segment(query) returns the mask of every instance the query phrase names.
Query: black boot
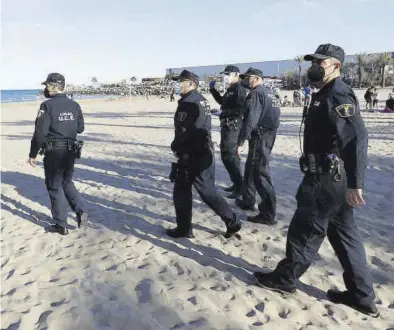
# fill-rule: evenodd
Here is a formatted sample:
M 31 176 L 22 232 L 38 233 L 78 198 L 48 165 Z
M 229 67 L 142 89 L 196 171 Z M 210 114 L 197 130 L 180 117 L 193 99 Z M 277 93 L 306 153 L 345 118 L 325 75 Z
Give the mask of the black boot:
M 249 222 L 263 224 L 271 226 L 277 224 L 277 221 L 273 219 L 268 218 L 262 215 L 263 214 L 259 214 L 255 216 L 248 216 L 247 221 Z
M 77 214 L 77 218 L 78 228 L 83 228 L 87 226 L 88 218 L 88 214 L 84 212 L 80 212 L 78 213 Z
M 234 191 L 235 187 L 235 185 L 234 185 L 227 187 L 223 189 L 225 192 L 230 192 Z
M 266 273 L 262 272 L 254 272 L 253 275 L 255 277 L 256 283 L 259 286 L 269 290 L 281 293 L 285 295 L 292 295 L 296 293 L 296 288 L 288 288 L 283 286 L 276 283 L 275 282 L 275 276 L 273 272 Z
M 192 232 L 192 229 L 186 230 L 181 229 L 180 227 L 176 227 L 176 228 L 166 230 L 167 235 L 173 238 L 182 238 L 180 237 L 194 238 L 194 236 Z
M 337 304 L 341 304 L 346 305 L 362 313 L 372 317 L 375 318 L 379 317 L 379 313 L 377 309 L 375 304 L 373 303 L 370 305 L 361 305 L 352 295 L 349 291 L 341 291 L 331 289 L 327 291 L 327 296 L 330 301 Z
M 57 224 L 53 225 L 51 225 L 45 228 L 46 231 L 49 232 L 54 233 L 58 233 L 62 235 L 68 235 L 68 229 L 65 227 L 61 226 Z
M 239 232 L 242 227 L 242 224 L 240 220 L 238 219 L 237 218 L 235 214 L 233 216 L 233 221 L 228 225 L 227 226 L 227 230 L 225 234 L 224 235 L 225 238 L 230 238 L 236 234 L 238 232 Z
M 254 205 L 251 206 L 246 204 L 243 199 L 238 199 L 238 197 L 235 201 L 235 203 L 237 206 L 243 210 L 247 210 L 254 211 L 255 209 Z

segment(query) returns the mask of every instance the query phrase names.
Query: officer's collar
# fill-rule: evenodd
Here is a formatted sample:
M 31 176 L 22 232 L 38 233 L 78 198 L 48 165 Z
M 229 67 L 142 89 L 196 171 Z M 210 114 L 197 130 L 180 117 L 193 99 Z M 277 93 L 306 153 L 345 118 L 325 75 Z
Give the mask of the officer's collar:
M 56 97 L 66 97 L 68 96 L 64 93 L 58 93 L 52 96 L 53 98 Z
M 331 87 L 337 82 L 335 81 L 341 80 L 341 77 L 336 77 L 338 78 L 335 78 L 322 87 L 318 92 L 319 94 L 326 90 L 326 89 Z
M 194 89 L 184 94 L 181 94 L 181 99 L 183 99 L 187 97 L 192 94 L 197 92 L 197 89 Z

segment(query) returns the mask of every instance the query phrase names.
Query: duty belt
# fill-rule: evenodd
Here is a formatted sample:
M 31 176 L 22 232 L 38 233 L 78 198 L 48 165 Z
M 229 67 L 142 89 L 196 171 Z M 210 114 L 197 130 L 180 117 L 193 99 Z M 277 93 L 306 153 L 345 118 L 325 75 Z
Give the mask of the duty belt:
M 309 153 L 301 156 L 299 161 L 300 163 L 300 168 L 303 173 L 308 173 L 314 175 L 328 173 L 332 175 L 335 181 L 342 181 L 343 177 L 341 169 L 341 166 L 343 166 L 343 161 L 339 158 L 337 154 L 328 154 L 322 155 Z
M 258 137 L 262 135 L 266 132 L 270 130 L 271 129 L 262 126 L 258 126 L 252 131 L 251 136 L 254 137 Z

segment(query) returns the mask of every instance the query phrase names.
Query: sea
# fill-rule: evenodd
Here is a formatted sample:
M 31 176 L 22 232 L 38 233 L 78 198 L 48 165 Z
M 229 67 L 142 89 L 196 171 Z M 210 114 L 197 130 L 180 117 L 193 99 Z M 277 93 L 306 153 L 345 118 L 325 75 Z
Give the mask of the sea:
M 40 90 L 38 89 L 26 89 L 24 90 L 1 90 L 0 95 L 1 103 L 27 102 L 38 101 L 42 101 L 46 99 L 42 94 L 38 94 Z M 73 98 L 76 100 L 86 99 L 107 98 L 111 97 L 111 95 L 101 95 L 103 94 L 95 95 L 82 95 L 73 93 Z

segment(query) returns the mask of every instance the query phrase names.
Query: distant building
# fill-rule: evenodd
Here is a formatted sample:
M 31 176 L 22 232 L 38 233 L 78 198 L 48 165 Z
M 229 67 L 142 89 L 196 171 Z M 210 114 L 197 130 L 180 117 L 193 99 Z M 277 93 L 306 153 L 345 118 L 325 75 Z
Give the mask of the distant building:
M 227 64 L 233 64 L 239 67 L 241 72 L 244 72 L 250 67 L 256 68 L 262 70 L 265 77 L 270 78 L 279 77 L 285 74 L 290 71 L 294 71 L 298 72 L 299 67 L 297 62 L 294 60 L 281 60 L 277 61 L 263 61 L 259 62 L 239 63 L 226 63 L 219 65 L 198 66 L 194 66 L 175 68 L 170 68 L 166 69 L 166 75 L 174 75 L 178 74 L 185 69 L 191 71 L 195 73 L 201 77 L 216 76 L 222 71 Z M 345 58 L 345 62 L 356 62 L 356 55 L 347 55 Z M 310 66 L 310 62 L 302 62 L 302 71 L 304 71 Z M 390 52 L 393 58 L 394 58 L 394 52 Z

